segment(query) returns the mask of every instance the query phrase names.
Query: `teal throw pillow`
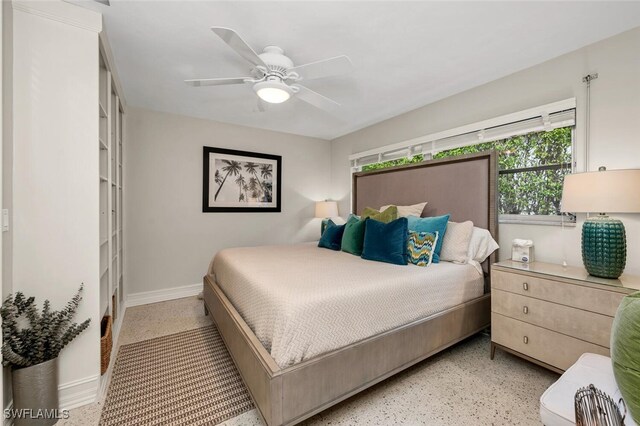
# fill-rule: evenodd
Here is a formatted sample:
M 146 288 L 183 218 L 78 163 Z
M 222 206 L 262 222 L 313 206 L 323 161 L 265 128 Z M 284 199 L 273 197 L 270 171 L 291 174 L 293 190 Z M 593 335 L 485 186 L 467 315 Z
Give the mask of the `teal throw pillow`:
M 340 250 L 343 233 L 344 233 L 345 225 L 337 225 L 331 220 L 329 220 L 325 229 L 319 241 L 318 246 L 319 247 L 327 248 L 336 251 Z
M 372 219 L 368 219 L 366 225 L 365 230 L 363 250 L 361 257 L 365 259 L 401 265 L 407 265 L 407 259 L 408 223 L 407 218 L 400 218 L 389 223 L 385 223 Z
M 438 238 L 433 257 L 433 263 L 439 263 L 439 259 L 443 241 L 444 239 L 450 215 L 446 213 L 446 215 L 431 217 L 420 218 L 416 216 L 408 216 L 408 227 L 410 231 L 423 232 L 438 233 Z

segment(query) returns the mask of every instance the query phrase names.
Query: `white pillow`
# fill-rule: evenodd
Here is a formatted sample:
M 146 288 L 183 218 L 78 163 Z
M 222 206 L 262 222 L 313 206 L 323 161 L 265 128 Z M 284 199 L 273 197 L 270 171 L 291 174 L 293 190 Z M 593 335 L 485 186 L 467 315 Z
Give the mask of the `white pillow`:
M 426 202 L 416 204 L 407 206 L 396 206 L 398 210 L 398 217 L 402 217 L 415 216 L 420 217 L 427 203 Z M 392 205 L 386 205 L 381 207 L 380 207 L 379 211 L 383 211 Z
M 493 238 L 489 231 L 485 229 L 474 227 L 471 237 L 468 249 L 468 259 L 481 263 L 485 261 L 493 252 L 499 248 L 498 243 Z
M 468 254 L 471 238 L 474 228 L 472 220 L 459 223 L 449 221 L 446 230 L 440 254 L 440 260 L 464 264 L 468 262 Z

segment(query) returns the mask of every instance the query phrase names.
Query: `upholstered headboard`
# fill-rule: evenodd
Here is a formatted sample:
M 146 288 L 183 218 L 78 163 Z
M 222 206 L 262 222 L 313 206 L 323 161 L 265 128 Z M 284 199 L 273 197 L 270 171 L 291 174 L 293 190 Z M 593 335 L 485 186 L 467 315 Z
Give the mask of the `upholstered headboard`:
M 379 170 L 353 174 L 352 200 L 353 212 L 360 215 L 365 207 L 379 208 L 384 205 L 409 205 L 427 201 L 427 205 L 422 213 L 422 217 L 446 214 L 451 214 L 450 220 L 457 222 L 472 220 L 475 226 L 488 229 L 498 242 L 497 199 L 497 155 L 495 151 L 488 151 L 480 153 L 465 155 Z M 494 253 L 487 263 L 493 263 L 498 255 Z

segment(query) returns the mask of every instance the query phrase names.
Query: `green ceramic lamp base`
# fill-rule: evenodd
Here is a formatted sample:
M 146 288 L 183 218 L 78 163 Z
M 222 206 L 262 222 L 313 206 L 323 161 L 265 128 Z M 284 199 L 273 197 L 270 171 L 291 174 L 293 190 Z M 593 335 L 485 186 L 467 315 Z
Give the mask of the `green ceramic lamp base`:
M 582 229 L 582 254 L 584 266 L 591 275 L 598 277 L 614 279 L 619 277 L 624 270 L 626 262 L 626 237 L 624 225 L 620 220 L 611 218 L 605 215 L 598 215 L 600 216 L 590 217 L 584 223 Z

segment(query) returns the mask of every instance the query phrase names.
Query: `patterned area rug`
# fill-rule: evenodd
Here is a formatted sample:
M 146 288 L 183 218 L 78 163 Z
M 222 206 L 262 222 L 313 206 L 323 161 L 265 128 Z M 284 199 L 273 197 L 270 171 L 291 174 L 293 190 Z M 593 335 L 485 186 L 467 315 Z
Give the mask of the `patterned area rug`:
M 249 395 L 216 327 L 210 326 L 136 343 L 120 346 L 99 425 L 215 425 L 254 408 Z

